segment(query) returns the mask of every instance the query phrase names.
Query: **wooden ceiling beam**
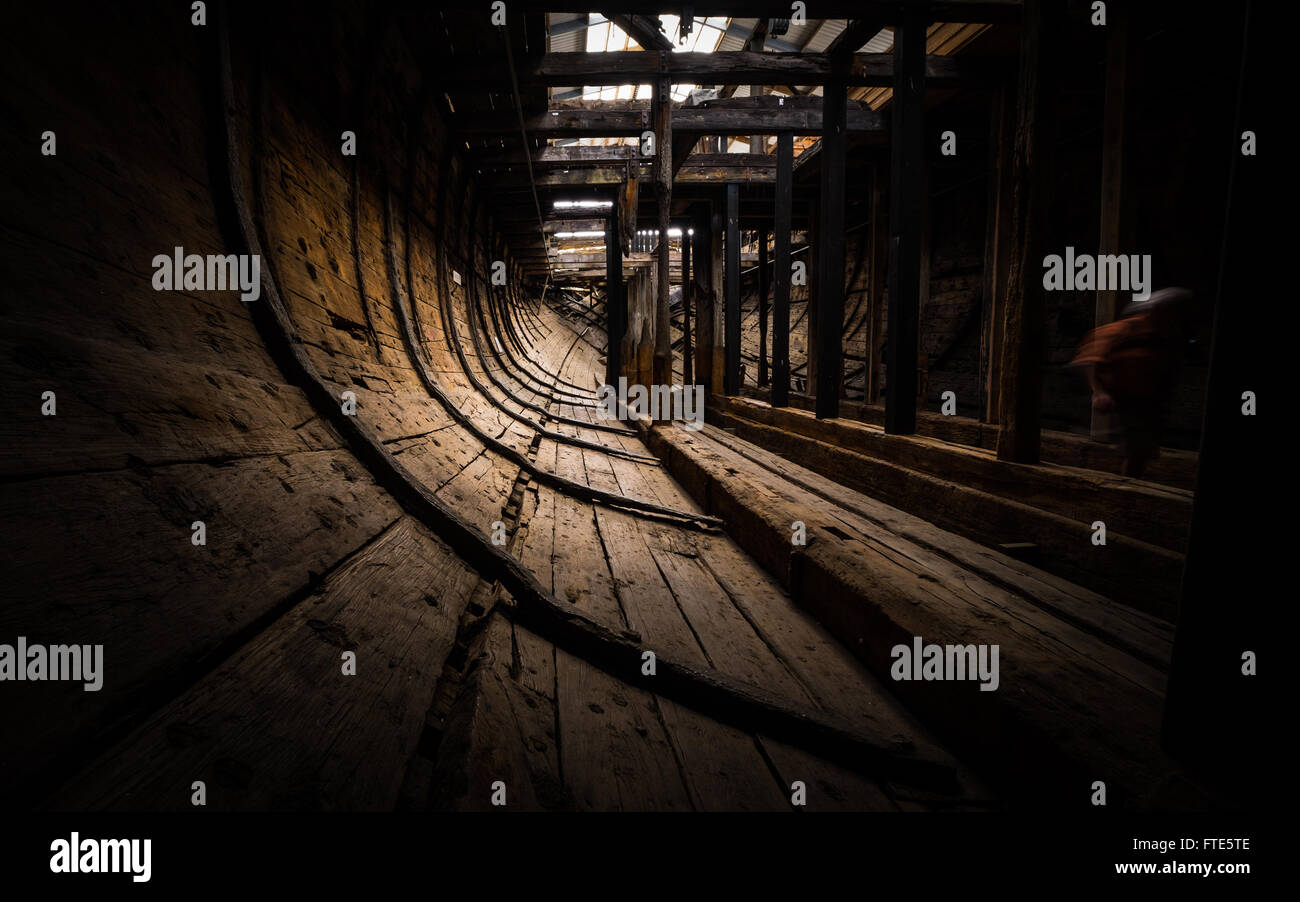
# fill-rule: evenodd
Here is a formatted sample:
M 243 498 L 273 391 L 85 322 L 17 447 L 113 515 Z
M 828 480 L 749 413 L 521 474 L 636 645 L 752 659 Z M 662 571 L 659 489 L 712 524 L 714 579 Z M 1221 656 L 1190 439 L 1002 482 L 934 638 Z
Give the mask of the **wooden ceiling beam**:
M 613 14 L 605 13 L 606 17 L 634 39 L 645 51 L 660 51 L 673 52 L 674 44 L 659 28 L 657 16 L 630 14 Z
M 680 168 L 674 180 L 679 183 L 702 182 L 708 183 L 731 182 L 762 183 L 775 181 L 775 166 L 769 154 L 693 154 Z M 535 177 L 538 188 L 550 188 L 576 186 L 621 186 L 626 178 L 626 167 L 594 167 L 545 172 Z M 494 190 L 528 187 L 529 183 L 526 172 L 518 168 L 509 174 L 496 174 L 491 185 Z M 640 177 L 649 179 L 649 164 L 638 164 L 637 171 Z
M 889 24 L 882 19 L 878 18 L 866 19 L 858 18 L 849 22 L 825 50 L 826 55 L 832 59 L 846 58 L 852 55 L 868 41 Z
M 548 146 L 533 150 L 531 157 L 534 168 L 562 168 L 574 166 L 605 165 L 640 159 L 639 147 L 632 145 L 581 146 Z M 509 166 L 524 166 L 526 158 L 524 152 L 517 148 L 506 152 L 476 157 L 475 164 L 483 169 L 497 169 Z
M 608 175 L 616 170 L 621 173 L 625 171 L 626 161 L 634 161 L 638 175 L 645 175 L 650 164 L 648 159 L 641 157 L 633 145 L 609 147 L 583 147 L 582 150 L 626 150 L 634 153 L 607 159 L 599 155 L 577 157 L 562 164 L 555 162 L 555 157 L 545 153 L 550 150 L 567 150 L 571 148 L 545 148 L 534 152 L 534 168 L 540 167 L 542 159 L 547 159 L 552 167 L 564 166 L 567 170 L 599 170 Z M 774 156 L 761 153 L 709 153 L 695 152 L 687 155 L 682 162 L 695 168 L 746 170 L 751 169 L 767 170 L 775 168 Z M 523 167 L 523 152 L 516 152 L 488 160 L 479 160 L 484 170 Z M 539 181 L 539 185 L 581 184 L 582 178 L 567 179 L 556 176 L 551 180 Z M 529 221 L 525 216 L 518 221 Z
M 558 254 L 552 255 L 557 269 L 566 267 L 575 268 L 605 263 L 605 254 L 603 249 L 598 252 Z M 653 265 L 655 254 L 642 252 L 624 256 L 624 267 L 633 266 L 638 268 Z M 758 254 L 753 252 L 741 254 L 741 262 L 750 264 L 758 262 Z M 681 265 L 674 261 L 673 267 L 675 271 Z M 674 248 L 674 256 L 678 250 Z
M 930 21 L 1000 24 L 1020 22 L 1022 15 L 1022 0 L 817 0 L 815 12 L 818 17 L 848 19 L 859 17 L 881 17 L 891 24 L 900 21 L 906 9 L 923 6 Z M 697 20 L 709 16 L 781 18 L 790 17 L 791 7 L 789 0 L 695 0 L 690 5 Z M 610 13 L 656 17 L 661 13 L 678 14 L 683 6 L 681 0 L 603 0 L 599 5 Z M 512 0 L 511 9 L 574 13 L 589 13 L 593 4 L 582 0 Z
M 549 53 L 534 62 L 518 66 L 520 85 L 544 85 L 553 87 L 608 86 L 651 83 L 658 78 L 668 77 L 672 82 L 711 85 L 820 85 L 835 75 L 837 61 L 825 53 L 789 53 L 746 51 L 651 53 L 639 51 Z M 892 87 L 894 80 L 894 58 L 892 53 L 850 54 L 843 77 L 850 86 Z M 938 87 L 981 81 L 984 72 L 954 56 L 932 54 L 926 57 L 926 80 Z M 499 66 L 456 70 L 452 75 L 457 90 L 498 90 L 509 87 L 509 74 Z
M 736 99 L 693 107 L 678 107 L 672 114 L 673 133 L 704 135 L 732 135 L 775 134 L 786 130 L 799 135 L 819 135 L 822 131 L 822 114 L 820 98 L 779 98 L 770 96 Z M 590 102 L 591 107 L 582 109 L 553 109 L 545 113 L 526 117 L 528 136 L 535 138 L 616 137 L 639 136 L 649 128 L 650 111 L 612 103 Z M 471 136 L 518 133 L 518 122 L 514 113 L 476 113 L 457 118 L 457 127 L 463 134 Z M 847 121 L 849 133 L 884 131 L 883 117 L 862 103 L 850 102 Z
M 768 27 L 768 18 L 758 18 L 753 30 L 741 49 L 744 51 L 761 52 L 767 35 Z M 740 84 L 730 84 L 722 87 L 720 96 L 726 98 L 733 96 Z

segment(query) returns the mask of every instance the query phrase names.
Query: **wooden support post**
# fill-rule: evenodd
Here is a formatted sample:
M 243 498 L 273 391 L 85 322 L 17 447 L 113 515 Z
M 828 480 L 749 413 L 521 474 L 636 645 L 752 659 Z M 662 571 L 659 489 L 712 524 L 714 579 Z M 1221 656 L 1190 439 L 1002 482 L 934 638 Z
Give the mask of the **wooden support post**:
M 843 385 L 842 349 L 843 336 L 844 278 L 845 159 L 847 146 L 845 83 L 838 78 L 825 84 L 823 120 L 825 129 L 821 153 L 820 229 L 821 251 L 819 255 L 816 297 L 818 328 L 816 347 L 808 349 L 818 357 L 815 407 L 817 418 L 837 418 Z
M 670 242 L 668 234 L 672 192 L 672 171 L 671 90 L 667 78 L 655 81 L 652 103 L 655 115 L 656 155 L 654 165 L 654 178 L 658 215 L 658 231 L 655 318 L 655 343 L 653 373 L 653 384 L 671 386 L 673 379 L 673 357 L 671 339 L 669 299 L 670 295 Z
M 691 271 L 691 249 L 692 243 L 691 228 L 688 222 L 682 226 L 681 247 L 681 293 L 683 324 L 683 383 L 688 386 L 694 385 L 691 329 L 691 307 L 693 291 L 693 275 Z
M 1053 0 L 1026 0 L 1024 7 L 1013 168 L 1011 239 L 1013 243 L 1003 318 L 1003 337 L 997 453 L 998 459 L 1037 464 L 1040 453 L 1042 372 L 1045 349 L 1045 293 L 1041 277 L 1051 198 L 1051 163 L 1055 150 L 1056 69 L 1060 50 L 1057 44 L 1061 11 Z
M 606 324 L 607 330 L 606 367 L 606 383 L 617 388 L 619 376 L 623 375 L 622 345 L 627 327 L 627 310 L 622 273 L 622 252 L 618 214 L 619 208 L 616 204 L 608 217 L 606 231 Z
M 918 285 L 918 338 L 917 361 L 917 403 L 923 407 L 929 399 L 930 357 L 922 351 L 919 341 L 919 324 L 923 321 L 930 302 L 931 290 L 931 270 L 932 254 L 931 245 L 932 223 L 928 179 L 928 173 L 923 167 L 921 192 L 922 202 L 920 270 Z
M 653 383 L 653 361 L 655 346 L 654 332 L 655 308 L 654 264 L 648 267 L 642 268 L 637 275 L 636 315 L 635 319 L 637 339 L 636 349 L 637 373 L 636 383 L 648 386 Z
M 694 270 L 694 292 L 696 315 L 696 326 L 695 371 L 696 381 L 704 386 L 707 392 L 715 392 L 714 366 L 716 335 L 714 328 L 716 298 L 713 288 L 714 243 L 711 222 L 712 218 L 708 203 L 697 206 L 694 222 L 695 229 L 693 254 Z
M 724 382 L 725 364 L 723 343 L 724 329 L 724 285 L 725 269 L 723 236 L 725 228 L 725 188 L 720 203 L 710 210 L 710 227 L 712 231 L 711 251 L 713 256 L 710 274 L 712 295 L 715 300 L 712 310 L 712 333 L 714 337 L 712 349 L 713 358 L 711 391 L 716 394 L 724 394 Z
M 806 265 L 805 278 L 805 365 L 803 385 L 803 393 L 810 395 L 816 390 L 818 367 L 818 355 L 816 351 L 818 339 L 818 306 L 816 302 L 821 247 L 820 232 L 820 200 L 814 196 L 809 203 L 809 215 L 806 235 L 808 246 L 804 261 Z
M 1131 141 L 1126 133 L 1131 62 L 1130 12 L 1128 3 L 1121 0 L 1108 5 L 1107 44 L 1101 166 L 1099 256 L 1133 252 L 1134 227 L 1131 198 L 1126 196 L 1127 151 Z M 1120 291 L 1097 290 L 1094 326 L 1100 327 L 1115 320 L 1122 305 Z M 1111 415 L 1093 409 L 1090 433 L 1094 439 L 1103 439 L 1111 433 Z
M 745 45 L 747 50 L 758 52 L 762 52 L 766 39 L 766 19 L 760 19 L 758 28 Z M 749 139 L 751 153 L 766 153 L 765 135 L 752 134 Z M 752 84 L 750 88 L 750 96 L 755 98 L 763 96 L 766 92 L 766 86 L 762 84 Z
M 872 190 L 870 212 L 868 305 L 866 337 L 866 359 L 864 379 L 864 401 L 872 405 L 879 400 L 882 390 L 882 357 L 884 348 L 882 339 L 884 323 L 883 308 L 886 287 L 885 272 L 889 239 L 887 211 L 887 176 L 883 163 L 877 159 L 872 166 Z
M 1265 670 L 1270 660 L 1285 668 L 1284 603 L 1256 579 L 1270 569 L 1282 574 L 1284 556 L 1292 553 L 1276 520 L 1259 514 L 1278 499 L 1283 469 L 1265 465 L 1274 437 L 1269 412 L 1247 415 L 1248 397 L 1265 394 L 1278 358 L 1267 349 L 1282 346 L 1266 332 L 1265 313 L 1245 299 L 1264 298 L 1277 291 L 1275 264 L 1289 253 L 1272 212 L 1276 207 L 1278 183 L 1264 173 L 1262 156 L 1243 155 L 1243 132 L 1265 119 L 1275 100 L 1265 79 L 1263 46 L 1257 29 L 1270 26 L 1267 7 L 1245 5 L 1240 75 L 1232 127 L 1221 130 L 1230 166 L 1217 289 L 1214 298 L 1207 392 L 1196 483 L 1163 726 L 1165 747 L 1214 782 L 1233 782 L 1253 793 L 1273 791 L 1282 754 L 1287 748 L 1277 690 L 1285 676 Z
M 759 354 L 757 380 L 760 387 L 768 385 L 769 381 L 768 359 L 767 354 L 768 345 L 769 291 L 769 267 L 766 229 L 759 229 L 757 233 L 758 237 L 758 306 L 759 328 Z
M 1012 90 L 1009 84 L 1004 84 L 991 96 L 991 116 L 985 247 L 983 270 L 984 317 L 981 340 L 984 400 L 981 415 L 984 422 L 995 423 L 999 421 L 999 396 L 1003 334 L 1002 321 L 1011 243 L 1009 239 L 1012 194 L 1011 189 L 1012 150 L 1014 146 L 1016 109 Z
M 655 284 L 656 294 L 654 305 L 655 340 L 654 344 L 653 381 L 659 385 L 671 385 L 673 378 L 673 360 L 669 298 L 671 278 L 670 243 L 668 236 L 668 202 L 661 201 L 659 209 L 659 230 L 660 234 L 655 269 Z
M 925 155 L 923 122 L 926 22 L 921 11 L 909 9 L 894 30 L 895 82 L 892 106 L 889 279 L 885 431 L 892 434 L 913 434 L 916 422 L 918 333 L 921 280 L 921 253 L 924 206 L 924 167 Z
M 739 291 L 740 271 L 739 192 L 738 183 L 729 183 L 726 188 L 725 289 L 724 354 L 725 358 L 724 391 L 726 395 L 738 395 L 740 391 L 741 336 Z
M 774 327 L 772 358 L 773 376 L 771 403 L 774 408 L 788 406 L 790 376 L 789 357 L 791 255 L 790 254 L 792 207 L 793 135 L 784 131 L 777 137 L 777 174 L 775 196 L 773 279 L 774 294 L 773 305 Z

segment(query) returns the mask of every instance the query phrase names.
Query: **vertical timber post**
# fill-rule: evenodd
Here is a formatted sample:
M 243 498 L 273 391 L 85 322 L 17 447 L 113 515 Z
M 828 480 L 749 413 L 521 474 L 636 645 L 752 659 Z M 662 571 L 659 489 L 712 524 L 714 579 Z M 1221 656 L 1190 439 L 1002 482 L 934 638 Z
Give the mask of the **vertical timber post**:
M 789 358 L 791 257 L 790 252 L 792 215 L 793 135 L 783 131 L 777 137 L 777 167 L 775 191 L 773 282 L 774 292 L 773 307 L 774 327 L 772 357 L 773 375 L 771 402 L 773 407 L 788 407 L 790 378 Z
M 864 403 L 874 404 L 881 398 L 883 369 L 882 364 L 883 344 L 881 340 L 884 325 L 883 306 L 885 295 L 885 271 L 888 254 L 888 234 L 886 171 L 883 163 L 877 159 L 872 166 L 872 190 L 870 210 L 869 259 L 869 281 L 866 354 L 864 381 Z
M 1266 464 L 1273 435 L 1265 433 L 1269 414 L 1247 413 L 1247 393 L 1264 394 L 1278 358 L 1264 352 L 1272 346 L 1263 313 L 1242 299 L 1267 297 L 1277 286 L 1274 262 L 1285 258 L 1284 235 L 1269 212 L 1276 200 L 1277 181 L 1264 175 L 1262 157 L 1243 153 L 1243 130 L 1254 131 L 1253 123 L 1264 121 L 1273 100 L 1265 76 L 1254 3 L 1245 5 L 1234 125 L 1222 135 L 1231 153 L 1220 270 L 1214 299 L 1208 381 L 1194 498 L 1163 725 L 1163 741 L 1172 754 L 1200 770 L 1206 778 L 1239 781 L 1258 793 L 1272 792 L 1281 756 L 1290 750 L 1281 732 L 1280 695 L 1267 681 L 1286 677 L 1263 675 L 1268 664 L 1285 669 L 1287 639 L 1278 597 L 1258 581 L 1290 552 L 1275 522 L 1259 513 L 1277 498 L 1282 470 Z M 1280 406 L 1285 396 L 1274 392 Z
M 726 186 L 725 284 L 724 357 L 724 393 L 732 396 L 740 394 L 741 334 L 739 292 L 740 270 L 739 199 L 739 184 L 729 182 Z
M 758 386 L 763 387 L 769 384 L 768 356 L 769 280 L 769 265 L 766 229 L 761 228 L 757 231 L 758 239 L 758 306 L 759 328 L 759 354 L 757 376 Z
M 1052 185 L 1051 161 L 1055 142 L 1056 70 L 1061 11 L 1052 0 L 1025 0 L 1012 176 L 1011 254 L 1003 316 L 1003 343 L 999 395 L 998 459 L 1037 464 L 1040 454 L 1043 359 L 1045 351 L 1045 291 L 1040 278 L 1044 247 L 1047 243 Z
M 927 20 L 921 11 L 909 8 L 894 32 L 894 95 L 892 104 L 889 277 L 886 370 L 885 432 L 893 434 L 913 434 L 916 426 L 918 337 L 924 195 L 924 148 L 923 109 Z
M 621 230 L 619 226 L 619 205 L 615 204 L 611 209 L 606 225 L 606 304 L 607 336 L 606 359 L 606 383 L 617 387 L 619 378 L 623 373 L 622 347 L 627 325 L 627 311 L 622 279 L 622 261 Z
M 1108 10 L 1101 169 L 1099 255 L 1115 255 L 1131 252 L 1132 248 L 1125 249 L 1134 237 L 1131 197 L 1126 196 L 1128 162 L 1127 151 L 1132 142 L 1126 131 L 1130 114 L 1129 100 L 1131 67 L 1136 61 L 1131 54 L 1130 8 L 1125 0 L 1112 1 Z M 1120 291 L 1098 289 L 1096 296 L 1094 327 L 1099 327 L 1114 321 L 1119 313 Z M 1094 439 L 1104 438 L 1111 433 L 1111 415 L 1092 409 L 1091 434 Z
M 695 375 L 697 383 L 702 384 L 707 393 L 715 392 L 714 353 L 717 337 L 714 330 L 716 297 L 714 291 L 714 239 L 711 221 L 712 217 L 708 203 L 701 203 L 696 209 L 694 220 L 694 239 L 693 256 L 695 313 Z
M 1003 337 L 1002 320 L 1010 246 L 1011 186 L 1012 151 L 1014 143 L 1015 101 L 1010 85 L 1004 83 L 992 94 L 991 103 L 989 169 L 983 283 L 985 312 L 981 345 L 984 371 L 983 378 L 984 403 L 980 414 L 984 422 L 997 423 L 999 416 L 999 393 Z
M 815 413 L 818 418 L 838 417 L 843 378 L 842 356 L 844 292 L 844 248 L 846 124 L 846 84 L 842 76 L 835 72 L 825 85 L 823 99 L 823 133 L 821 158 L 820 225 L 819 231 L 820 247 L 815 301 L 817 308 L 817 332 L 815 346 L 808 350 L 817 355 L 815 398 Z
M 683 383 L 688 386 L 694 384 L 691 332 L 691 301 L 693 293 L 693 275 L 691 271 L 691 247 L 692 243 L 691 228 L 688 221 L 682 225 L 681 246 L 681 288 L 683 347 Z
M 805 287 L 805 357 L 803 387 L 802 392 L 810 398 L 815 390 L 818 368 L 818 355 L 816 351 L 818 339 L 818 312 L 816 298 L 821 250 L 820 231 L 820 213 L 819 198 L 814 195 L 809 201 L 806 256 Z
M 658 218 L 658 230 L 655 317 L 655 342 L 652 380 L 655 385 L 670 386 L 673 380 L 673 360 L 669 303 L 671 266 L 670 257 L 669 222 L 672 188 L 672 169 L 671 90 L 667 77 L 655 80 L 653 101 L 656 144 L 655 148 L 654 179 Z M 661 58 L 668 51 L 661 51 Z

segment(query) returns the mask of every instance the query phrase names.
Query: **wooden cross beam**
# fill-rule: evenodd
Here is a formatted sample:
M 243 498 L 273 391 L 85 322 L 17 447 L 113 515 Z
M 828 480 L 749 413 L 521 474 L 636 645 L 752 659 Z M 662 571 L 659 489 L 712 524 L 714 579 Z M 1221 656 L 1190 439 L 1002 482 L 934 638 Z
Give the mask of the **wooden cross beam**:
M 609 167 L 630 161 L 644 165 L 647 159 L 636 145 L 607 145 L 603 146 L 576 146 L 568 147 L 546 146 L 532 151 L 533 170 L 564 168 L 568 169 Z M 767 154 L 695 153 L 680 162 L 699 167 L 762 168 L 775 168 L 774 158 Z M 526 155 L 520 148 L 498 154 L 477 158 L 476 162 L 481 170 L 499 170 L 525 166 Z M 680 163 L 675 166 L 680 171 Z
M 558 280 L 571 281 L 583 281 L 608 282 L 609 272 L 606 268 L 595 268 L 586 266 L 581 268 L 569 269 L 553 268 L 546 270 L 547 274 Z M 641 270 L 625 267 L 622 272 L 624 278 L 630 278 Z M 675 268 L 673 274 L 674 278 L 681 278 L 679 273 Z
M 758 18 L 750 36 L 742 47 L 742 51 L 761 51 L 767 35 L 768 23 L 768 18 Z M 723 87 L 720 96 L 725 97 L 731 97 L 739 85 L 734 83 Z
M 865 19 L 860 18 L 850 21 L 845 27 L 832 41 L 825 51 L 826 55 L 833 59 L 848 57 L 854 53 L 888 24 L 883 19 L 877 18 Z
M 761 160 L 756 162 L 750 158 L 765 156 L 760 154 L 708 154 L 699 156 L 700 160 L 690 159 L 681 167 L 674 181 L 680 183 L 717 183 L 727 181 L 754 183 L 775 183 L 775 165 Z M 621 186 L 627 178 L 626 169 L 617 167 L 588 167 L 549 172 L 535 176 L 538 188 L 549 188 L 579 186 Z M 491 187 L 494 192 L 529 186 L 527 174 L 521 169 L 508 174 L 494 176 Z M 642 177 L 649 177 L 649 167 L 643 164 L 637 168 Z
M 602 210 L 587 208 L 553 208 L 544 204 L 542 212 L 548 230 L 577 230 L 590 227 L 577 223 L 584 223 L 603 215 Z M 527 210 L 519 209 L 509 209 L 498 211 L 494 214 L 494 221 L 499 227 L 506 228 L 514 224 L 522 223 L 530 226 L 531 231 L 535 232 L 537 225 L 536 212 L 531 207 Z
M 531 155 L 534 169 L 553 168 L 567 168 L 577 166 L 608 165 L 638 160 L 641 156 L 639 148 L 634 145 L 575 146 L 556 146 L 548 145 L 534 150 Z M 484 170 L 505 168 L 525 165 L 526 156 L 522 149 L 517 148 L 499 153 L 476 157 L 474 161 L 479 168 Z
M 768 96 L 720 102 L 707 106 L 675 108 L 672 113 L 673 134 L 725 135 L 775 134 L 786 131 L 801 135 L 818 135 L 822 133 L 822 114 L 820 98 L 780 98 Z M 650 110 L 631 108 L 626 104 L 592 102 L 592 107 L 581 109 L 552 109 L 544 113 L 525 117 L 525 126 L 530 138 L 619 137 L 638 136 L 651 129 Z M 457 128 L 464 135 L 518 135 L 518 117 L 512 112 L 467 114 L 457 119 Z M 856 102 L 849 105 L 846 122 L 849 133 L 884 132 L 884 117 L 864 105 Z
M 587 253 L 555 253 L 551 258 L 557 270 L 590 268 L 607 260 L 603 247 L 600 252 L 594 251 Z M 648 252 L 638 252 L 624 255 L 623 262 L 625 268 L 642 268 L 652 265 L 656 255 Z M 760 262 L 758 253 L 749 252 L 741 255 L 740 262 L 743 264 L 752 265 Z M 675 271 L 678 267 L 678 263 L 671 265 Z M 528 259 L 526 256 L 518 259 Z
M 550 53 L 518 69 L 519 84 L 554 86 L 602 86 L 649 83 L 667 76 L 672 82 L 717 85 L 761 84 L 776 85 L 821 85 L 831 78 L 837 61 L 825 53 L 795 53 L 744 51 L 657 53 L 635 51 Z M 851 54 L 844 76 L 849 86 L 893 87 L 894 60 L 891 53 Z M 930 55 L 926 57 L 927 81 L 937 86 L 956 86 L 982 80 L 982 70 L 954 56 Z M 449 74 L 458 90 L 508 89 L 510 75 L 499 66 L 453 70 Z
M 814 13 L 821 18 L 851 19 L 857 17 L 882 18 L 890 24 L 900 21 L 906 9 L 923 9 L 930 21 L 961 23 L 969 22 L 995 24 L 1019 22 L 1021 17 L 1022 0 L 817 0 Z M 697 20 L 709 16 L 782 18 L 791 16 L 790 0 L 696 0 L 690 5 Z M 661 13 L 681 13 L 682 0 L 606 0 L 599 5 L 608 13 L 655 17 Z M 511 9 L 518 10 L 576 13 L 589 13 L 593 4 L 588 0 L 512 0 Z M 810 3 L 808 11 L 812 14 L 814 5 Z
M 569 232 L 604 232 L 604 219 L 585 219 L 583 220 L 565 220 L 546 223 L 546 230 L 548 234 L 553 234 Z
M 648 51 L 673 51 L 675 45 L 658 27 L 657 17 L 637 14 L 611 14 L 606 13 L 606 17 L 628 34 L 643 48 Z

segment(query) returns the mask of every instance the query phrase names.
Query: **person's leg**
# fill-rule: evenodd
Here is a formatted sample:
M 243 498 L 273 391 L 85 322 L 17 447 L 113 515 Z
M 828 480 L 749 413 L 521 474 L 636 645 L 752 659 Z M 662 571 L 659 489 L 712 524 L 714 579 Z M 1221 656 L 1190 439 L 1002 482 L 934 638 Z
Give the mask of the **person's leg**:
M 1121 475 L 1133 478 L 1141 478 L 1145 469 L 1146 460 L 1144 458 L 1136 457 L 1126 457 L 1121 466 Z
M 1120 474 L 1134 478 L 1140 478 L 1144 472 L 1146 464 L 1154 454 L 1158 444 L 1159 410 L 1157 404 L 1146 398 L 1126 398 L 1121 401 L 1117 398 L 1116 411 L 1122 425 L 1122 439 L 1121 446 L 1124 458 Z

